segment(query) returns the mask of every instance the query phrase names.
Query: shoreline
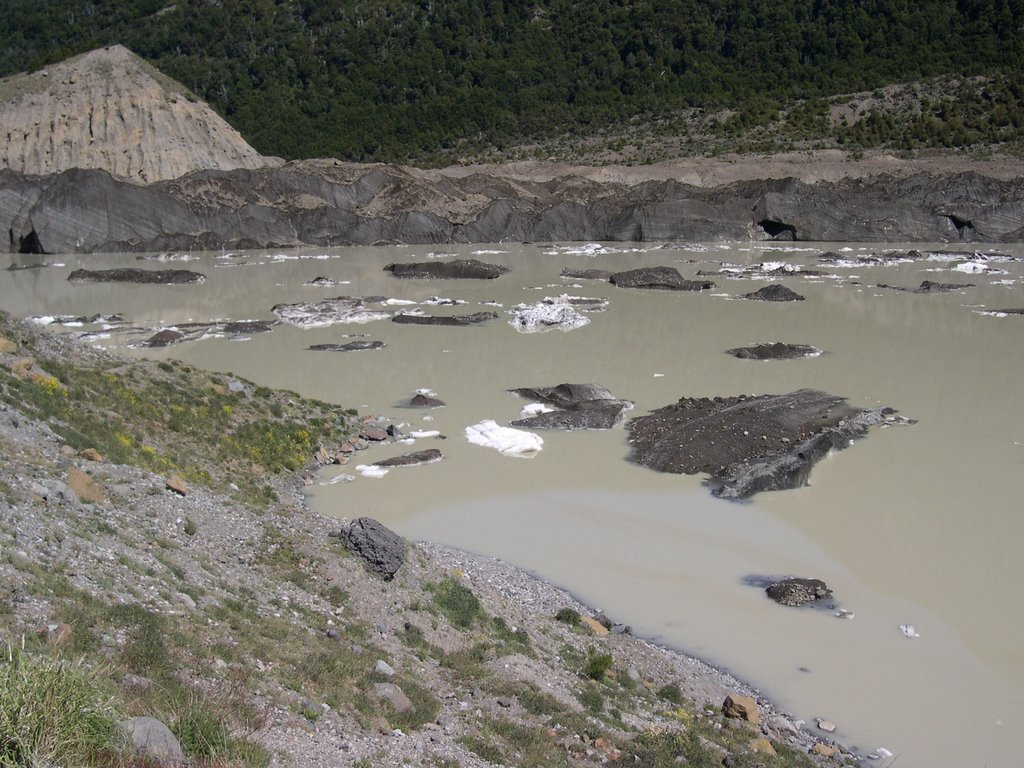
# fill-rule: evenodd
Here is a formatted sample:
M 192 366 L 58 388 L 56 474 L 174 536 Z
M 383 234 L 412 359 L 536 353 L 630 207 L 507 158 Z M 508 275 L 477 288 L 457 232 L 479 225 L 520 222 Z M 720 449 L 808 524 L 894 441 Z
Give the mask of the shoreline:
M 645 749 L 684 749 L 680 737 L 721 756 L 774 747 L 795 760 L 782 765 L 839 765 L 849 756 L 806 729 L 801 730 L 760 691 L 696 657 L 628 634 L 601 634 L 554 619 L 566 607 L 589 617 L 590 610 L 568 592 L 509 563 L 428 542 L 407 542 L 404 563 L 392 581 L 382 581 L 336 542 L 343 521 L 312 510 L 301 491 L 302 473 L 264 475 L 274 497 L 262 510 L 241 498 L 241 477 L 229 472 L 228 494 L 191 482 L 179 493 L 162 474 L 76 449 L 11 398 L 18 362 L 31 350 L 33 376 L 16 386 L 26 399 L 36 385 L 73 394 L 73 380 L 61 381 L 46 369 L 71 376 L 48 361 L 118 371 L 118 381 L 144 386 L 166 374 L 166 385 L 187 377 L 209 396 L 233 387 L 236 409 L 258 404 L 253 383 L 212 375 L 178 364 L 128 360 L 20 322 L 0 327 L 0 368 L 4 397 L 0 410 L 0 441 L 10 459 L 0 470 L 0 540 L 11 555 L 0 563 L 0 578 L 22 586 L 9 614 L 0 614 L 0 638 L 30 637 L 40 653 L 64 646 L 85 649 L 85 663 L 110 677 L 114 690 L 131 692 L 129 713 L 163 717 L 153 687 L 154 668 L 122 668 L 139 636 L 119 620 L 125 606 L 155 625 L 174 621 L 175 632 L 159 631 L 174 666 L 164 671 L 226 712 L 239 705 L 260 714 L 245 736 L 268 752 L 270 766 L 333 767 L 341 754 L 352 765 L 455 764 L 468 768 L 515 763 L 513 734 L 573 765 L 590 765 Z M 731 694 L 754 697 L 757 713 L 748 720 L 722 716 L 723 699 Z M 466 596 L 473 609 L 466 621 L 440 603 L 439 590 Z M 107 604 L 100 625 L 77 626 L 76 611 Z M 310 660 L 336 658 L 343 664 L 325 678 L 306 669 Z M 605 653 L 610 667 L 596 674 L 580 672 Z M 196 636 L 181 648 L 173 645 L 182 631 Z M 224 468 L 207 463 L 215 481 Z

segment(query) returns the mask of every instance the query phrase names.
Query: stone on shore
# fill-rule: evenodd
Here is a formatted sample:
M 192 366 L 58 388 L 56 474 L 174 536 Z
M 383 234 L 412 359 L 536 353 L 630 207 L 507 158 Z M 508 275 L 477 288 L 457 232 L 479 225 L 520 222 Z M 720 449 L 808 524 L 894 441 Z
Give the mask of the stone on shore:
M 354 521 L 347 527 L 335 534 L 348 550 L 362 559 L 367 570 L 380 576 L 386 581 L 391 581 L 404 562 L 405 554 L 405 543 L 404 539 L 374 519 L 367 517 L 361 517 Z
M 174 474 L 167 478 L 165 482 L 166 489 L 171 491 L 176 494 L 182 496 L 186 496 L 188 492 L 188 487 L 186 481 L 178 475 Z
M 176 768 L 184 764 L 184 756 L 179 742 L 167 726 L 157 719 L 150 717 L 135 717 L 118 723 L 118 728 L 137 754 L 143 758 L 154 761 L 162 768 Z
M 737 694 L 729 694 L 723 702 L 722 708 L 723 714 L 729 718 L 737 718 L 756 725 L 760 724 L 760 715 L 758 707 L 754 698 L 748 696 Z

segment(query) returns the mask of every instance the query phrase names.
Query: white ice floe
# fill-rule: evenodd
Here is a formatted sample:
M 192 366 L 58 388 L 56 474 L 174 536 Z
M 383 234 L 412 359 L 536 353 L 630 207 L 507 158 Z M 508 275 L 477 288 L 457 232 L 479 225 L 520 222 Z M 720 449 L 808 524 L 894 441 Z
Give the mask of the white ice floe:
M 563 294 L 557 297 L 546 297 L 541 301 L 534 304 L 519 304 L 509 310 L 510 319 L 508 323 L 521 332 L 530 333 L 549 330 L 555 327 L 565 332 L 588 325 L 590 320 L 577 310 L 576 305 L 595 311 L 606 309 L 608 303 L 606 299 L 579 297 Z
M 422 301 L 422 304 L 433 306 L 454 306 L 463 305 L 467 303 L 465 300 L 447 298 L 435 296 L 432 296 Z
M 437 437 L 441 434 L 439 430 L 426 430 L 422 431 L 410 431 L 409 435 L 413 438 L 419 439 Z
M 375 465 L 357 465 L 355 468 L 362 476 L 372 478 L 382 478 L 387 474 L 389 470 Z
M 473 255 L 495 255 L 508 253 L 508 251 L 503 250 L 484 249 L 472 251 Z
M 910 638 L 916 638 L 921 637 L 913 625 L 905 624 L 900 625 L 900 630 L 905 637 Z
M 520 416 L 522 418 L 527 418 L 554 411 L 555 409 L 548 405 L 541 403 L 532 403 L 525 406 L 522 410 Z
M 347 483 L 352 481 L 355 479 L 353 475 L 345 473 L 339 474 L 329 479 L 319 483 L 320 486 L 328 486 L 343 483 Z
M 400 306 L 415 305 L 417 302 L 413 300 L 394 298 L 389 298 L 384 301 L 384 305 L 393 306 Z
M 421 395 L 429 397 L 436 397 L 437 393 L 433 389 L 429 388 L 419 388 L 415 390 L 416 395 Z
M 960 272 L 970 274 L 995 274 L 1002 275 L 1009 274 L 1006 270 L 990 266 L 984 262 L 971 260 L 953 266 L 952 271 Z
M 360 324 L 391 317 L 389 313 L 367 308 L 359 298 L 349 297 L 340 297 L 313 303 L 278 304 L 271 311 L 283 322 L 303 328 L 327 327 L 335 324 L 356 323 Z
M 520 457 L 529 457 L 534 455 L 542 449 L 543 441 L 541 437 L 528 431 L 499 426 L 495 421 L 487 419 L 465 428 L 465 436 L 471 443 L 486 447 L 494 448 L 504 455 Z

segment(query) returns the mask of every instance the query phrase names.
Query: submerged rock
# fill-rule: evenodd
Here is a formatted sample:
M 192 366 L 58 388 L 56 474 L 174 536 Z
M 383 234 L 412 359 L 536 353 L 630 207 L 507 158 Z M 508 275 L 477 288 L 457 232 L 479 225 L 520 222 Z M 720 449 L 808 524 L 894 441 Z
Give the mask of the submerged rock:
M 314 351 L 342 352 L 372 350 L 382 349 L 386 346 L 385 342 L 377 340 L 371 341 L 355 341 L 342 344 L 332 343 L 327 343 L 312 345 L 306 348 L 309 350 Z
M 392 317 L 393 322 L 403 324 L 463 327 L 497 319 L 498 315 L 493 312 L 485 311 L 468 315 L 456 316 L 435 316 L 411 313 L 401 313 Z
M 806 298 L 788 288 L 780 284 L 773 284 L 764 287 L 754 292 L 744 294 L 742 298 L 750 300 L 778 302 L 791 301 L 802 301 Z
M 248 335 L 258 333 L 271 332 L 271 326 L 267 323 L 260 321 L 234 321 L 224 324 L 224 333 L 232 335 Z
M 892 290 L 917 294 L 924 294 L 945 292 L 949 292 L 968 288 L 975 287 L 975 284 L 969 284 L 941 283 L 928 280 L 924 280 L 917 288 L 909 288 L 883 284 L 878 284 L 877 288 L 884 288 Z
M 830 598 L 833 593 L 824 582 L 818 579 L 800 578 L 789 578 L 768 585 L 765 589 L 768 596 L 781 605 L 797 607 L 813 603 Z
M 802 389 L 789 394 L 706 398 L 682 398 L 678 402 L 632 420 L 628 425 L 633 453 L 631 459 L 656 471 L 691 474 L 707 473 L 715 495 L 724 498 L 745 498 L 759 491 L 787 489 L 806 485 L 812 466 L 831 450 L 846 448 L 853 439 L 864 435 L 870 426 L 886 423 L 913 423 L 899 417 L 889 408 L 862 410 L 847 406 L 844 398 L 813 389 Z
M 84 282 L 99 283 L 120 282 L 140 284 L 192 284 L 205 282 L 206 276 L 200 273 L 188 270 L 177 269 L 161 270 L 147 270 L 131 268 L 116 268 L 99 270 L 77 269 L 69 274 L 68 280 L 74 282 Z
M 779 342 L 772 342 L 726 350 L 726 353 L 740 359 L 759 360 L 785 360 L 819 356 L 823 354 L 822 350 L 812 346 Z
M 541 429 L 573 430 L 594 429 L 600 430 L 613 428 L 620 423 L 625 412 L 633 407 L 633 402 L 617 398 L 605 388 L 594 384 L 563 384 L 553 387 L 510 389 L 514 394 L 552 406 L 556 409 L 512 421 L 513 426 Z
M 708 280 L 700 281 L 686 280 L 675 268 L 663 266 L 641 268 L 612 274 L 609 279 L 611 283 L 619 287 L 684 291 L 697 291 L 706 290 L 714 287 L 714 283 Z
M 391 581 L 404 562 L 405 546 L 404 539 L 374 519 L 367 517 L 361 517 L 352 522 L 349 526 L 334 534 L 348 550 L 363 560 L 367 570 L 380 576 L 386 581 Z
M 436 261 L 405 263 L 392 263 L 385 266 L 384 271 L 392 273 L 395 277 L 409 279 L 494 279 L 510 271 L 510 267 L 482 262 L 476 259 L 457 259 L 449 261 Z
M 373 463 L 375 466 L 385 468 L 415 466 L 426 464 L 440 462 L 444 457 L 442 453 L 439 449 L 427 449 L 411 452 Z

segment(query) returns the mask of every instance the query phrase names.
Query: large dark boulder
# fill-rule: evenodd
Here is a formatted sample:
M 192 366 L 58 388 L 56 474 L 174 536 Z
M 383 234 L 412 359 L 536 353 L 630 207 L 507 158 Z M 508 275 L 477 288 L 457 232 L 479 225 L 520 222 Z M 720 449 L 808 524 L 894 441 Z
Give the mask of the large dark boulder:
M 404 539 L 374 519 L 367 517 L 362 517 L 355 520 L 347 527 L 335 534 L 348 550 L 362 559 L 367 570 L 380 576 L 386 581 L 391 581 L 404 562 L 405 550 Z
M 415 279 L 494 279 L 510 271 L 508 266 L 490 264 L 474 259 L 457 259 L 448 261 L 435 261 L 408 263 L 392 263 L 385 266 L 384 271 L 389 272 L 398 278 Z
M 853 439 L 864 435 L 870 426 L 885 423 L 910 423 L 888 408 L 861 410 L 847 406 L 844 398 L 816 390 L 804 389 L 782 395 L 769 395 L 707 398 L 686 398 L 628 422 L 629 441 L 633 448 L 632 460 L 657 471 L 688 474 L 707 473 L 714 495 L 725 498 L 745 498 L 759 491 L 794 488 L 806 484 L 812 466 L 830 451 L 847 447 Z
M 445 458 L 439 449 L 427 449 L 411 452 L 373 463 L 378 467 L 389 468 L 415 466 L 439 462 Z
M 705 280 L 701 281 L 686 280 L 675 268 L 664 266 L 640 268 L 612 274 L 609 279 L 611 283 L 619 287 L 683 291 L 697 291 L 706 290 L 714 287 L 714 282 Z

